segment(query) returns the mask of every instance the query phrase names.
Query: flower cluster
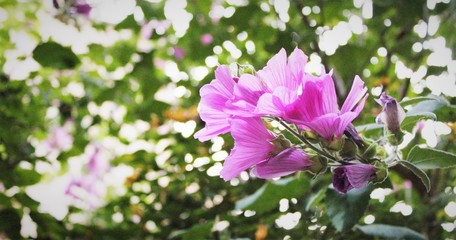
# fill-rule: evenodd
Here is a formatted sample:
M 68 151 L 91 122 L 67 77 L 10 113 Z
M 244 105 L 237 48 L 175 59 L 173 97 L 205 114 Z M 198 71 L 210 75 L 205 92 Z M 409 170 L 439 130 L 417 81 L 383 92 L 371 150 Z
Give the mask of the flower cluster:
M 360 188 L 375 177 L 376 169 L 373 165 L 364 164 L 354 155 L 342 158 L 340 153 L 331 154 L 331 149 L 346 150 L 351 146 L 356 148 L 365 146 L 351 123 L 361 112 L 368 96 L 364 82 L 356 75 L 350 91 L 341 108 L 339 109 L 332 71 L 327 72 L 323 69 L 318 77 L 305 71 L 308 58 L 299 48 L 295 48 L 288 58 L 284 48 L 267 62 L 266 67 L 252 74 L 245 73 L 240 76 L 233 76 L 227 66 L 219 66 L 215 71 L 215 79 L 200 89 L 201 100 L 199 107 L 200 117 L 207 125 L 193 136 L 201 141 L 206 141 L 218 135 L 230 132 L 235 141 L 234 147 L 224 163 L 221 175 L 226 182 L 239 175 L 242 171 L 252 168 L 252 172 L 259 178 L 273 178 L 288 175 L 298 171 L 307 170 L 316 174 L 326 169 L 327 160 L 333 160 L 333 184 L 337 191 L 344 193 L 353 188 Z M 301 141 L 299 144 L 293 144 L 281 134 L 268 130 L 267 120 L 275 120 Z

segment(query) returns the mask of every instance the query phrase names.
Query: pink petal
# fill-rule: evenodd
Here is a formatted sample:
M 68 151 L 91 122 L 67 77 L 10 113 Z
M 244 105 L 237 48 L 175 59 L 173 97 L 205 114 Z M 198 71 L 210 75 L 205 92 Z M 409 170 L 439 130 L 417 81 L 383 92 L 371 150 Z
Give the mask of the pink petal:
M 305 73 L 305 67 L 307 63 L 308 59 L 308 58 L 304 53 L 303 51 L 296 47 L 292 53 L 290 55 L 288 61 L 288 67 L 290 70 L 294 78 L 300 83 L 303 81 Z
M 287 107 L 295 102 L 297 98 L 297 93 L 285 87 L 281 86 L 275 89 L 273 93 L 266 93 L 261 96 L 258 102 L 255 112 L 261 115 L 270 115 L 274 116 L 281 117 L 286 113 Z
M 281 152 L 277 155 L 263 162 L 256 165 L 253 171 L 256 176 L 260 178 L 273 178 L 285 176 L 293 173 L 297 171 L 304 170 L 313 164 L 308 159 L 308 155 L 300 149 L 290 148 Z
M 358 106 L 355 111 L 358 111 L 358 114 L 361 111 L 367 98 L 365 95 L 367 92 L 367 87 L 364 86 L 364 82 L 358 77 L 360 76 L 356 76 L 352 85 L 352 87 L 342 107 L 341 112 L 344 113 L 349 111 L 353 111 L 353 109 L 358 103 Z
M 235 177 L 245 170 L 267 159 L 271 151 L 275 148 L 271 142 L 275 137 L 266 128 L 260 118 L 238 118 L 231 121 L 231 132 L 235 142 L 235 147 L 225 161 L 224 166 L 221 172 L 221 176 L 227 181 Z

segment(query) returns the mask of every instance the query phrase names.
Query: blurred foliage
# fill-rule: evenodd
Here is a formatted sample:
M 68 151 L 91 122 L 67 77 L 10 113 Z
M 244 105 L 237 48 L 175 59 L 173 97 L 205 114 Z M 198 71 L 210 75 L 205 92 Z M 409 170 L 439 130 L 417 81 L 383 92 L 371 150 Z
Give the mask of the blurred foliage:
M 373 100 L 380 88 L 409 105 L 404 129 L 410 132 L 420 119 L 436 119 L 450 129 L 450 133 L 435 135 L 438 144 L 418 151 L 412 146 L 430 143 L 418 132 L 403 150 L 411 163 L 429 164 L 436 155 L 446 155 L 452 163 L 432 163 L 454 165 L 456 123 L 454 113 L 455 96 L 444 91 L 446 86 L 454 89 L 455 63 L 451 50 L 456 49 L 456 4 L 454 0 L 437 3 L 407 0 L 391 1 L 331 1 L 327 0 L 295 1 L 180 1 L 137 1 L 135 8 L 118 24 L 105 23 L 70 11 L 55 8 L 50 1 L 1 1 L 0 6 L 0 145 L 0 238 L 83 239 L 370 239 L 390 238 L 411 239 L 455 239 L 456 218 L 446 213 L 456 211 L 456 170 L 426 167 L 432 188 L 429 193 L 410 170 L 399 165 L 390 172 L 392 185 L 381 189 L 391 189 L 383 198 L 370 199 L 378 185 L 342 196 L 327 188 L 330 183 L 329 176 L 312 177 L 304 173 L 274 181 L 256 179 L 247 173 L 227 183 L 214 173 L 220 170 L 221 162 L 233 146 L 231 136 L 224 136 L 201 144 L 191 136 L 205 124 L 198 119 L 199 88 L 214 78 L 213 70 L 219 64 L 249 64 L 260 70 L 269 58 L 284 47 L 290 53 L 297 45 L 314 60 L 334 71 L 339 100 L 343 100 L 355 75 L 360 75 L 372 93 L 355 125 L 370 124 L 359 128 L 364 136 L 378 137 L 382 128 L 372 124 L 381 109 Z M 87 175 L 86 167 L 91 144 L 100 144 L 108 157 L 110 169 L 106 177 L 98 177 L 107 190 L 100 195 L 102 205 L 87 207 L 86 198 L 76 199 L 64 194 L 71 178 Z M 361 32 L 351 27 L 349 39 L 332 53 L 322 43 L 322 35 L 342 23 L 352 23 L 350 19 L 361 21 Z M 43 150 L 43 142 L 52 137 L 52 128 L 63 126 L 73 139 L 70 148 Z M 436 50 L 425 46 L 438 37 L 445 39 L 443 46 L 450 50 L 450 63 L 440 67 L 429 61 Z M 437 83 L 443 91 L 437 92 L 425 77 L 447 74 L 452 81 Z M 429 23 L 434 16 L 439 19 L 437 31 L 420 34 L 417 25 Z M 60 218 L 42 207 L 48 199 L 56 210 L 60 203 L 69 209 Z M 191 17 L 188 28 L 181 34 L 177 30 L 183 23 L 173 23 L 173 10 L 181 21 L 186 11 Z M 29 186 L 42 183 L 47 189 L 40 200 L 29 194 Z M 391 210 L 400 202 L 414 210 L 406 214 Z M 401 78 L 401 66 L 405 66 L 413 73 Z M 78 160 L 83 166 L 79 173 L 74 173 Z M 209 33 L 213 41 L 203 42 L 202 37 Z M 108 182 L 121 179 L 117 186 Z M 51 185 L 56 178 L 60 188 Z M 426 72 L 417 74 L 424 65 Z M 367 223 L 374 216 L 375 224 Z M 58 195 L 63 197 L 51 202 Z

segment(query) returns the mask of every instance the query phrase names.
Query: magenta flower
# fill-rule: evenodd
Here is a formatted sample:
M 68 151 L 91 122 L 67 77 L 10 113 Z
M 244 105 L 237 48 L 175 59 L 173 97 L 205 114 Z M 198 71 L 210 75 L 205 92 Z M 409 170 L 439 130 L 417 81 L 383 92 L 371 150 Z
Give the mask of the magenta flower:
M 243 171 L 251 167 L 255 166 L 254 173 L 261 178 L 270 178 L 284 176 L 300 170 L 303 170 L 312 164 L 308 159 L 308 157 L 302 150 L 293 148 L 286 148 L 279 144 L 275 145 L 273 142 L 277 138 L 271 133 L 267 129 L 260 118 L 236 118 L 231 121 L 231 133 L 235 141 L 235 146 L 225 161 L 221 174 L 224 180 L 227 181 L 237 176 Z
M 339 109 L 334 84 L 331 73 L 317 77 L 309 76 L 304 85 L 302 93 L 295 103 L 285 109 L 286 114 L 284 118 L 289 121 L 298 124 L 315 132 L 327 140 L 331 140 L 335 137 L 339 139 L 350 124 L 359 114 L 363 108 L 366 100 L 368 96 L 366 88 L 363 81 L 356 75 L 351 89 L 340 111 Z
M 202 129 L 193 135 L 193 136 L 201 141 L 206 141 L 218 135 L 226 133 L 230 131 L 230 126 L 229 119 L 231 118 L 231 114 L 225 112 L 225 106 L 233 97 L 235 81 L 231 75 L 230 70 L 225 66 L 219 66 L 215 71 L 215 79 L 208 85 L 203 86 L 200 90 L 201 100 L 199 106 L 200 117 L 206 124 L 205 128 Z
M 373 165 L 365 164 L 356 164 L 354 165 L 347 165 L 336 168 L 333 172 L 332 182 L 335 189 L 337 191 L 340 193 L 346 193 L 350 190 L 354 188 L 361 188 L 365 186 L 368 181 L 372 180 L 375 176 L 375 168 Z
M 290 55 L 287 62 L 286 50 L 282 49 L 272 58 L 268 61 L 267 66 L 258 72 L 258 77 L 262 80 L 262 84 L 264 84 L 266 93 L 261 96 L 258 102 L 255 112 L 264 115 L 270 115 L 278 117 L 284 117 L 289 106 L 295 102 L 299 96 L 302 85 L 306 75 L 304 71 L 308 58 L 300 49 L 296 48 Z
M 386 124 L 387 129 L 394 134 L 400 131 L 400 123 L 404 120 L 406 115 L 404 110 L 396 100 L 392 97 L 383 92 L 380 97 L 380 98 L 375 100 L 383 107 L 382 112 L 377 116 L 376 121 L 378 123 L 382 123 Z

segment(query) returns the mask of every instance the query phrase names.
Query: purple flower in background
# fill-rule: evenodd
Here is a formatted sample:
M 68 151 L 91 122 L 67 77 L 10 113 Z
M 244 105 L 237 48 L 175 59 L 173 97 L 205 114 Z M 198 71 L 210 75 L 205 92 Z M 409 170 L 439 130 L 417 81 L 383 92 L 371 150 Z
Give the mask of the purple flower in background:
M 84 1 L 76 1 L 75 6 L 76 11 L 77 13 L 85 16 L 88 17 L 90 14 L 92 7 Z
M 89 173 L 95 175 L 95 176 L 99 176 L 105 173 L 109 168 L 109 163 L 107 158 L 102 154 L 101 149 L 102 147 L 98 145 L 94 145 L 94 151 L 90 157 L 87 166 Z
M 406 115 L 404 110 L 396 100 L 392 97 L 383 92 L 380 97 L 380 98 L 375 100 L 383 107 L 382 112 L 377 116 L 376 121 L 378 123 L 382 123 L 386 124 L 387 129 L 394 134 L 400 132 L 400 125 L 405 118 Z
M 234 86 L 236 83 L 229 70 L 226 66 L 219 66 L 215 71 L 215 79 L 210 84 L 203 86 L 200 90 L 201 100 L 199 104 L 199 109 L 200 117 L 206 124 L 205 128 L 202 129 L 193 135 L 193 136 L 201 141 L 206 141 L 218 135 L 226 133 L 230 131 L 230 126 L 229 119 L 231 118 L 231 114 L 229 114 L 224 111 L 226 103 L 233 97 Z
M 173 55 L 177 60 L 181 60 L 185 57 L 185 53 L 184 49 L 180 47 L 174 46 L 173 49 Z
M 96 185 L 97 181 L 98 183 L 98 178 L 94 175 L 90 174 L 78 178 L 72 179 L 68 185 L 65 191 L 65 194 L 73 197 L 79 199 L 83 198 L 83 194 L 87 193 L 91 195 L 97 196 L 101 196 L 101 192 L 97 190 Z
M 361 188 L 365 186 L 368 181 L 372 180 L 375 176 L 375 168 L 373 165 L 365 164 L 356 164 L 354 165 L 347 165 L 335 168 L 333 172 L 332 182 L 335 189 L 337 191 L 340 193 L 346 193 L 350 190 L 354 188 Z
M 200 42 L 204 45 L 208 45 L 212 43 L 213 41 L 213 36 L 211 34 L 207 33 L 203 35 L 200 38 Z
M 278 139 L 270 132 L 267 129 L 260 118 L 236 118 L 231 121 L 231 132 L 235 141 L 235 145 L 229 156 L 225 160 L 221 175 L 225 181 L 227 181 L 237 176 L 243 171 L 251 167 L 255 166 L 254 173 L 261 178 L 270 178 L 284 176 L 306 168 L 312 164 L 308 161 L 308 157 L 301 149 L 289 148 L 280 144 L 274 144 L 274 141 Z
M 45 140 L 45 144 L 50 148 L 48 149 L 53 149 L 63 151 L 69 150 L 72 146 L 73 142 L 73 138 L 64 127 L 54 127 L 50 129 L 50 136 Z

